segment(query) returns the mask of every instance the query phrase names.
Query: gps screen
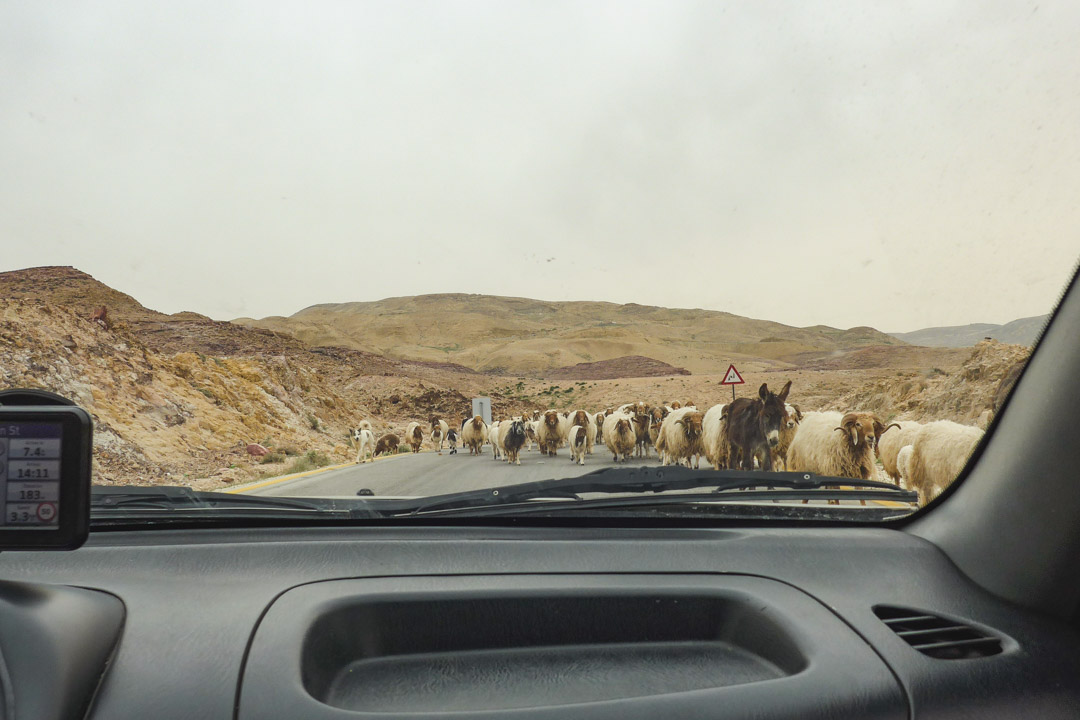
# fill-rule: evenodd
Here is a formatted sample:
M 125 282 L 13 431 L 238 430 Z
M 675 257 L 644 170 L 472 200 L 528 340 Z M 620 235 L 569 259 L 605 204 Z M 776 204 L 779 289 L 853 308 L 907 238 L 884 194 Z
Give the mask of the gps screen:
M 58 527 L 63 427 L 62 423 L 36 422 L 0 422 L 0 496 L 4 501 L 3 513 L 0 517 L 0 525 L 6 529 L 54 529 Z

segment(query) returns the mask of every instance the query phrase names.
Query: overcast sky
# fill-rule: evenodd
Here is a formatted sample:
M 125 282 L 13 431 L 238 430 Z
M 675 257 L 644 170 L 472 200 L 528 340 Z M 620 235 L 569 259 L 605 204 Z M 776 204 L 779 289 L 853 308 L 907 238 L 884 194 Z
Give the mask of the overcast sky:
M 0 13 L 0 269 L 72 264 L 160 311 L 196 310 L 218 319 L 292 313 L 311 304 L 438 292 L 468 292 L 710 308 L 797 325 L 872 326 L 889 331 L 974 322 L 1000 322 L 1050 311 L 1080 254 L 1080 3 L 1069 2 L 775 2 L 407 2 L 193 2 L 4 0 Z

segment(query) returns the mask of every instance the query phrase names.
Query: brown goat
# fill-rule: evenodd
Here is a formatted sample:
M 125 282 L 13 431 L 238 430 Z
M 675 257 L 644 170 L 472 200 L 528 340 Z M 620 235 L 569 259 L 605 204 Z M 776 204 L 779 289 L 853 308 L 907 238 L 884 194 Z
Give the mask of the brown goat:
M 537 428 L 537 440 L 541 454 L 553 457 L 557 456 L 558 447 L 562 439 L 560 433 L 560 420 L 559 413 L 554 410 L 548 410 L 543 415 Z
M 380 437 L 377 442 L 373 455 L 378 456 L 381 454 L 396 454 L 400 441 L 399 437 L 391 432 Z

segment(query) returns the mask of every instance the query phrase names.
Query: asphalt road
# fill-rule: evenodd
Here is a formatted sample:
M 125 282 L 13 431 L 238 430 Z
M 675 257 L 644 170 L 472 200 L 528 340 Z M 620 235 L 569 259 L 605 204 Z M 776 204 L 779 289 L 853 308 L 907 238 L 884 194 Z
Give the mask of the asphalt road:
M 461 450 L 454 456 L 445 451 L 441 456 L 433 452 L 382 457 L 373 462 L 336 469 L 312 475 L 278 482 L 266 481 L 238 491 L 250 494 L 299 497 L 330 496 L 355 496 L 361 488 L 371 489 L 375 495 L 424 496 L 495 487 L 522 482 L 578 476 L 601 468 L 614 466 L 610 453 L 598 445 L 583 466 L 571 463 L 568 448 L 561 449 L 557 458 L 542 457 L 536 448 L 520 453 L 521 466 L 512 466 L 492 458 L 490 446 L 486 444 L 483 456 L 472 456 Z M 651 459 L 631 460 L 619 466 L 659 464 L 653 452 Z
M 567 448 L 562 448 L 556 458 L 542 457 L 537 449 L 521 452 L 521 466 L 512 466 L 492 458 L 490 446 L 486 445 L 482 456 L 470 456 L 466 450 L 451 456 L 446 450 L 441 456 L 433 452 L 411 453 L 379 458 L 373 462 L 322 471 L 308 476 L 264 481 L 232 490 L 246 494 L 294 497 L 356 496 L 360 488 L 370 489 L 374 495 L 418 497 L 497 487 L 518 483 L 556 478 L 574 477 L 602 468 L 616 466 L 605 447 L 598 445 L 582 466 L 572 463 Z M 632 459 L 618 465 L 623 467 L 660 465 L 654 453 L 649 459 Z M 899 503 L 875 501 L 869 504 L 905 507 Z M 844 499 L 840 504 L 853 507 L 859 505 L 857 501 Z M 709 468 L 703 458 L 701 468 Z M 789 501 L 798 506 L 801 501 Z

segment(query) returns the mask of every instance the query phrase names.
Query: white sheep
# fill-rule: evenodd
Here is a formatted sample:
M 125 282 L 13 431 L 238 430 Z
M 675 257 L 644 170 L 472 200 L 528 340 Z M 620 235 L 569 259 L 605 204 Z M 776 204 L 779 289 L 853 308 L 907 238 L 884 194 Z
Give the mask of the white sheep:
M 908 444 L 903 446 L 897 454 L 896 463 L 896 469 L 901 479 L 910 486 L 910 462 L 913 451 L 913 445 Z
M 449 428 L 448 423 L 441 419 L 432 416 L 431 421 L 432 430 L 431 431 L 431 442 L 436 445 L 437 454 L 441 455 L 444 441 L 446 440 Z
M 482 451 L 482 447 L 487 437 L 487 427 L 480 416 L 476 416 L 470 420 L 466 420 L 462 427 L 461 434 L 463 444 L 469 448 L 471 455 L 480 455 Z
M 371 429 L 362 427 L 355 430 L 353 434 L 353 438 L 358 448 L 356 463 L 360 463 L 366 461 L 373 461 L 376 442 L 375 437 Z M 370 458 L 367 457 L 370 453 Z
M 571 460 L 579 465 L 584 465 L 584 459 L 588 449 L 588 435 L 587 428 L 580 425 L 575 425 L 570 428 L 568 439 L 571 453 Z
M 710 407 L 704 414 L 702 425 L 702 443 L 705 457 L 715 470 L 720 470 L 727 467 L 729 454 L 727 447 L 726 435 L 724 427 L 727 419 L 722 416 L 727 404 L 721 403 Z
M 913 448 L 909 462 L 908 488 L 919 492 L 920 505 L 925 505 L 943 491 L 959 474 L 984 433 L 981 429 L 948 421 L 937 421 L 926 424 L 918 431 L 912 444 Z
M 493 421 L 488 427 L 488 432 L 487 439 L 490 443 L 492 447 L 493 457 L 496 460 L 500 459 L 502 451 L 498 441 L 500 421 Z
M 673 411 L 663 420 L 658 437 L 658 451 L 662 446 L 663 458 L 662 464 L 666 466 L 675 463 L 684 463 L 689 467 L 699 468 L 700 457 L 704 452 L 702 437 L 704 414 L 692 406 L 684 406 Z
M 603 436 L 605 444 L 612 453 L 615 462 L 628 460 L 636 445 L 637 437 L 633 427 L 633 416 L 626 413 L 614 412 L 607 415 L 604 420 L 603 431 Z
M 838 412 L 805 413 L 787 453 L 787 469 L 793 471 L 808 472 L 823 476 L 871 480 L 878 480 L 874 450 L 880 437 L 889 429 L 871 412 L 853 412 L 842 415 Z
M 558 430 L 559 440 L 558 447 L 561 447 L 567 443 L 570 429 L 573 424 L 569 413 L 565 412 L 559 412 L 558 415 L 559 420 L 558 425 Z
M 405 435 L 405 441 L 412 449 L 413 453 L 418 453 L 420 451 L 424 437 L 422 428 L 419 422 L 409 422 Z
M 900 427 L 883 435 L 878 445 L 877 452 L 885 473 L 899 486 L 901 477 L 906 480 L 908 475 L 899 471 L 898 455 L 902 447 L 912 444 L 917 433 L 924 425 L 914 421 L 901 421 L 896 424 Z

